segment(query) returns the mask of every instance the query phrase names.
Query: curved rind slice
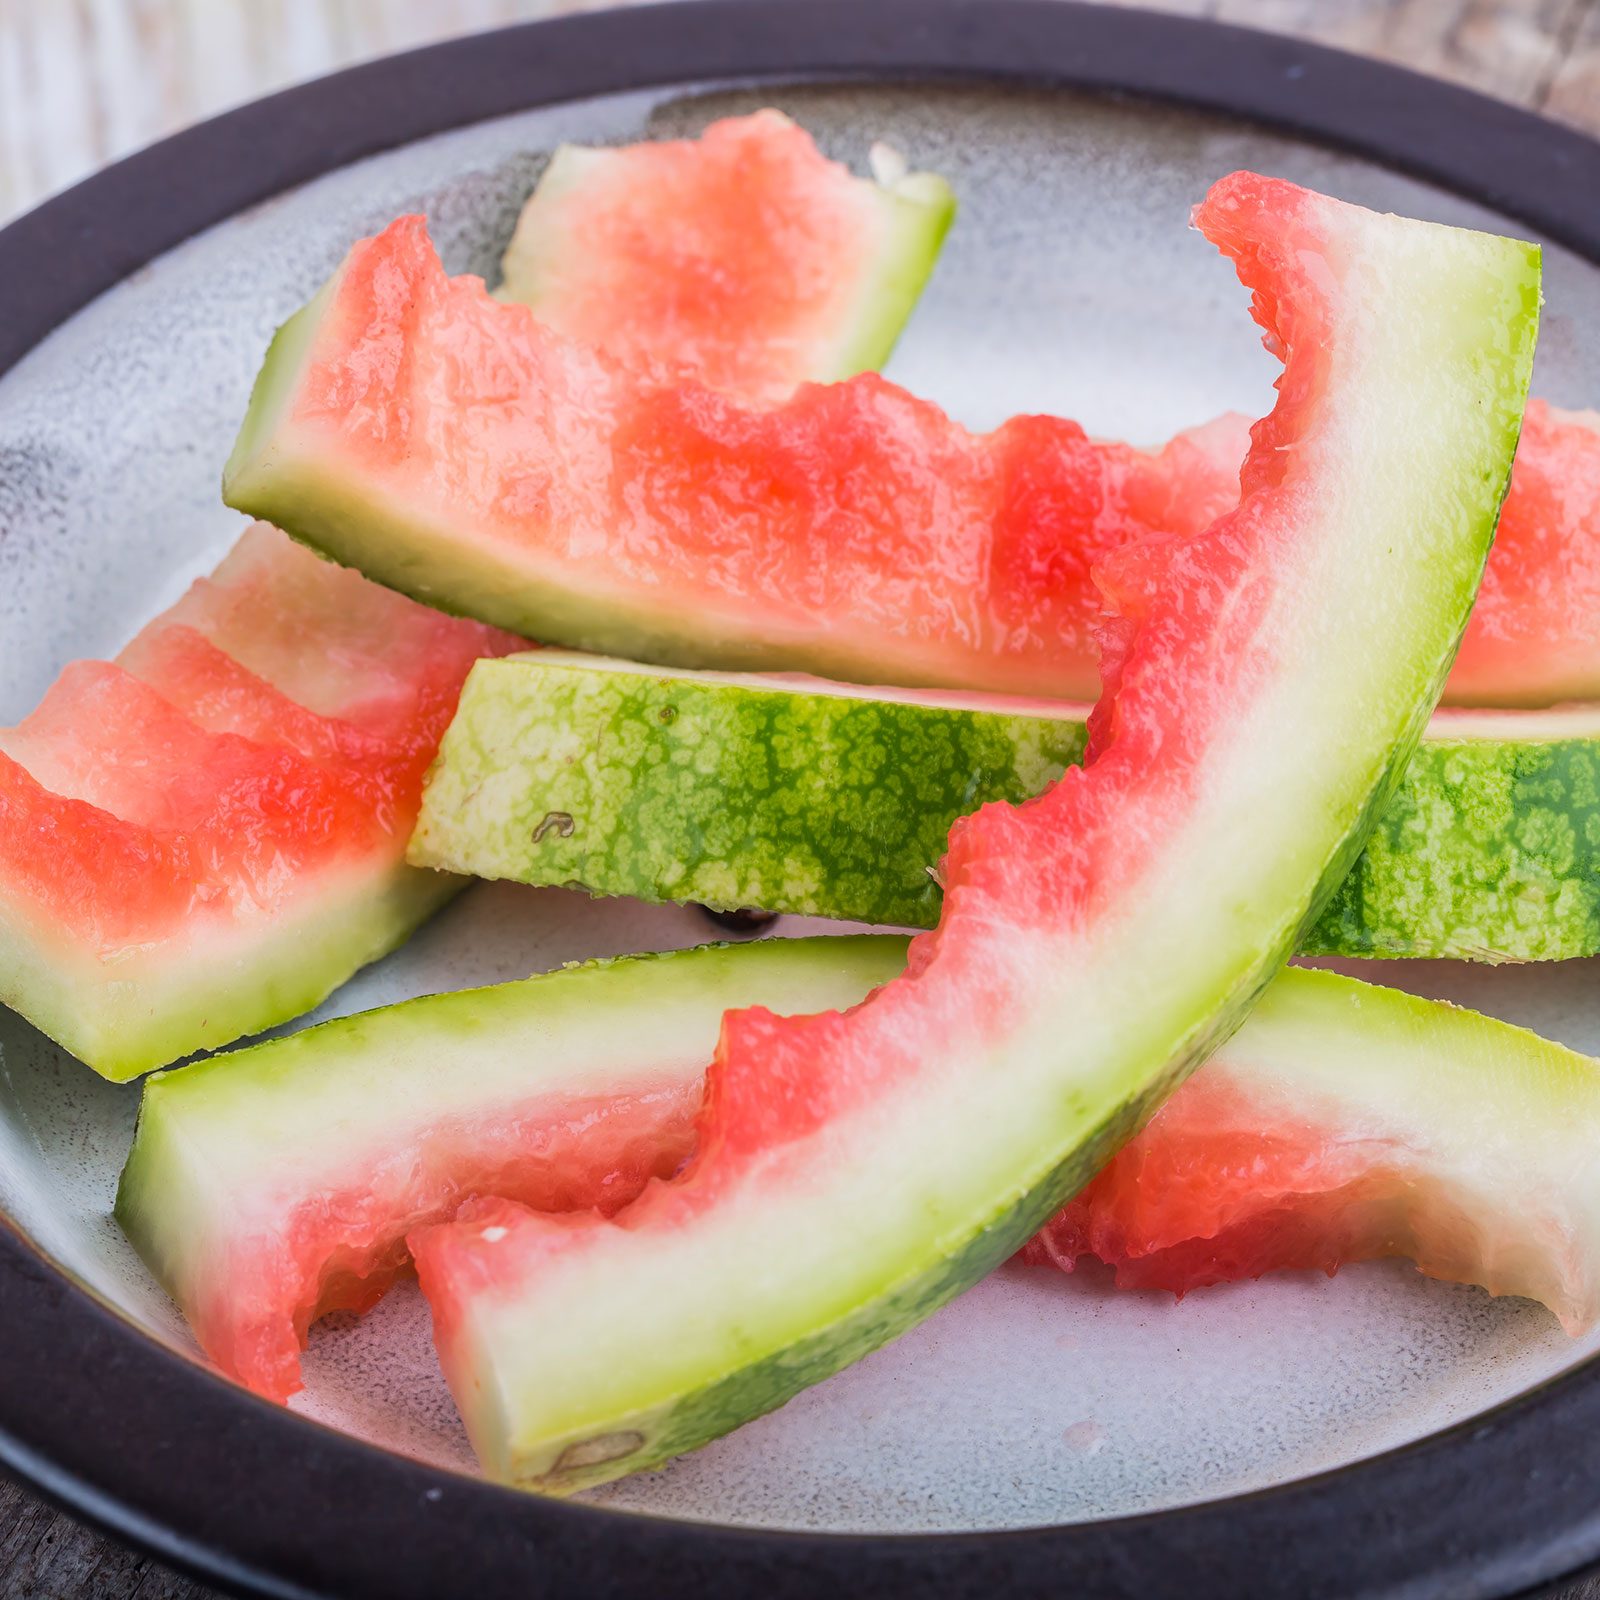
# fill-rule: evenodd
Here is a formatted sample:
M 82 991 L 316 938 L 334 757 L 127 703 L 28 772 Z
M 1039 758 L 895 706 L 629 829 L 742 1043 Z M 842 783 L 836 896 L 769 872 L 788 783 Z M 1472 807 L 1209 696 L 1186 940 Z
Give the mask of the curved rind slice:
M 850 1005 L 903 970 L 906 941 L 888 937 L 767 941 L 594 963 L 495 988 L 418 999 L 150 1078 L 118 1197 L 117 1219 L 189 1319 L 203 1350 L 230 1376 L 274 1400 L 295 1393 L 308 1325 L 326 1311 L 370 1306 L 404 1265 L 407 1232 L 452 1217 L 467 1195 L 470 1253 L 488 1216 L 518 1207 L 620 1209 L 652 1175 L 672 1175 L 690 1155 L 705 1066 L 727 1007 L 758 1003 L 783 1011 Z M 1116 1263 L 1122 1283 L 1177 1289 L 1283 1266 L 1326 1266 L 1372 1254 L 1413 1253 L 1429 1272 L 1543 1300 L 1575 1332 L 1600 1308 L 1600 1187 L 1588 1180 L 1600 1101 L 1600 1065 L 1501 1022 L 1327 973 L 1290 970 L 1276 978 L 1238 1033 L 1025 1249 L 1024 1259 L 1070 1269 L 1083 1253 Z M 445 1291 L 457 1229 L 422 1234 L 441 1325 L 454 1326 Z M 473 1437 L 493 1433 L 493 1400 L 473 1389 L 464 1400 Z
M 803 381 L 831 382 L 879 367 L 886 361 L 931 272 L 955 213 L 955 197 L 935 174 L 885 170 L 880 181 L 858 178 L 820 153 L 809 134 L 777 110 L 712 122 L 697 139 L 647 142 L 616 148 L 559 146 L 525 206 L 502 264 L 500 298 L 525 304 L 546 324 L 576 341 L 602 347 L 627 363 L 662 363 L 722 391 L 780 400 Z
M 437 1248 L 425 1233 L 414 1245 L 425 1287 L 438 1305 L 441 1357 L 464 1409 L 493 1396 L 476 1443 L 494 1475 L 561 1492 L 656 1464 L 777 1405 L 920 1320 L 1018 1248 L 1242 1019 L 1358 848 L 1367 820 L 1410 755 L 1466 620 L 1515 448 L 1538 314 L 1538 255 L 1535 247 L 1365 212 L 1277 181 L 1239 173 L 1216 185 L 1196 214 L 1200 227 L 1234 259 L 1285 367 L 1277 409 L 1255 432 L 1239 509 L 1202 536 L 1124 551 L 1103 573 L 1114 614 L 1107 696 L 1092 721 L 1090 762 L 1023 807 L 991 804 L 952 831 L 941 926 L 914 942 L 907 972 L 848 1013 L 777 1019 L 755 1009 L 726 1018 L 689 1167 L 608 1222 L 536 1217 L 458 1223 Z
M 274 529 L 251 528 L 219 568 L 141 632 L 114 663 L 71 664 L 28 719 L 0 733 L 0 999 L 105 1077 L 120 1080 L 288 1020 L 314 1006 L 359 968 L 390 951 L 462 884 L 404 863 L 425 771 L 472 661 L 523 642 L 475 623 L 439 616 L 303 549 Z
M 1069 574 L 1152 529 L 1140 508 L 1168 502 L 1145 482 L 1163 469 L 1129 446 L 1092 442 L 1074 422 L 1017 416 L 990 435 L 972 435 L 935 407 L 872 375 L 801 388 L 782 403 L 754 403 L 563 338 L 521 306 L 494 301 L 477 278 L 446 276 L 418 216 L 356 245 L 327 286 L 273 340 L 224 477 L 224 498 L 405 593 L 551 643 L 688 666 L 798 669 L 867 682 L 929 683 L 1071 698 L 1081 690 L 1089 623 L 1070 598 Z
M 1381 1256 L 1406 1255 L 1430 1275 L 1541 1301 L 1576 1335 L 1600 1318 L 1600 1173 L 1592 1156 L 1600 1140 L 1600 1062 L 1495 1019 L 1327 972 L 1289 968 L 1271 984 L 1246 1023 L 1026 1248 L 1025 1261 L 1070 1269 L 1087 1254 L 1114 1266 L 1118 1285 L 1176 1291 L 1288 1269 L 1323 1269 Z
M 1463 707 L 1542 707 L 1600 699 L 1600 416 L 1595 411 L 1565 411 L 1534 398 L 1527 406 L 1512 476 L 1474 610 L 1441 698 L 1444 705 Z M 1135 538 L 1147 528 L 1182 533 L 1200 530 L 1238 501 L 1239 469 L 1249 447 L 1249 420 L 1232 412 L 1179 434 L 1152 457 L 1132 456 L 1118 496 Z M 1060 672 L 1075 681 L 1073 696 L 1090 700 L 1098 691 L 1098 660 L 1092 625 L 1101 605 L 1091 566 L 1106 553 L 1119 525 L 1116 517 L 1062 519 L 1053 529 L 1058 548 L 1049 573 L 1064 659 Z
M 939 913 L 936 867 L 952 822 L 989 799 L 1020 802 L 1041 791 L 1084 753 L 1086 707 L 946 691 L 867 689 L 796 676 L 695 673 L 549 650 L 477 664 L 430 773 L 408 859 L 434 869 L 662 902 L 693 901 L 721 909 L 748 907 L 894 926 L 932 927 Z M 1600 707 L 1577 706 L 1544 713 L 1438 711 L 1355 865 L 1301 945 L 1311 954 L 1451 958 L 1491 962 L 1565 959 L 1600 954 Z
M 500 986 L 428 997 L 344 1019 L 152 1077 L 144 1087 L 136 1136 L 119 1188 L 115 1215 L 129 1238 L 184 1312 L 205 1352 L 228 1374 L 270 1398 L 284 1399 L 300 1388 L 299 1359 L 311 1321 L 332 1309 L 363 1310 L 378 1298 L 404 1264 L 407 1231 L 449 1217 L 474 1192 L 511 1196 L 545 1209 L 616 1208 L 636 1196 L 650 1176 L 669 1177 L 689 1154 L 706 1064 L 726 1009 L 757 1003 L 785 1012 L 851 1004 L 902 969 L 905 942 L 892 936 L 773 941 L 595 962 Z

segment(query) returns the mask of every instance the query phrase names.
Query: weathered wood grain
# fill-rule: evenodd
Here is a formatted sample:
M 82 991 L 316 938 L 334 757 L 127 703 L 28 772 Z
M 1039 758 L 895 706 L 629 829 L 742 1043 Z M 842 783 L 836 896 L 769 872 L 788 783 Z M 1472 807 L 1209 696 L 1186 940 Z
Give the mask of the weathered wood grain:
M 1553 62 L 1550 76 L 1535 98 L 1535 103 L 1548 114 L 1600 132 L 1600 3 L 1591 3 L 1577 20 L 1558 59 Z
M 590 9 L 603 0 L 0 0 L 0 221 L 94 169 L 185 124 L 280 87 L 374 56 L 470 31 L 565 11 Z M 1600 133 L 1600 0 L 1107 0 L 1268 28 L 1376 55 L 1465 83 Z M 0 1476 L 0 1596 L 8 1600 L 206 1600 L 210 1592 L 58 1515 Z M 1590 1580 L 1558 1600 L 1600 1600 L 1600 1580 Z
M 162 1566 L 59 1515 L 0 1476 L 0 1595 L 7 1600 L 221 1600 L 213 1591 L 193 1583 Z
M 171 130 L 274 89 L 382 53 L 412 47 L 457 33 L 593 6 L 601 0 L 0 0 L 0 219 Z M 1160 9 L 1289 32 L 1416 66 L 1600 131 L 1600 0 L 1136 0 Z
M 117 157 L 180 127 L 281 87 L 363 60 L 457 34 L 590 7 L 597 0 L 0 0 L 0 220 Z

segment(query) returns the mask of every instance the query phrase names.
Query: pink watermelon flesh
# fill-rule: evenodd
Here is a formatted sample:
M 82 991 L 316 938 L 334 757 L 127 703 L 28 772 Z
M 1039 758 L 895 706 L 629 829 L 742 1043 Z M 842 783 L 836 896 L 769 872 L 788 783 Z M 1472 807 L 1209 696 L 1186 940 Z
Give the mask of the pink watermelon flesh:
M 886 198 L 819 152 L 809 133 L 779 113 L 768 110 L 712 123 L 698 139 L 639 143 L 620 151 L 573 151 L 582 173 L 536 198 L 537 282 L 528 286 L 539 320 L 580 343 L 602 347 L 630 366 L 661 365 L 727 392 L 780 400 L 822 365 L 861 313 L 856 302 L 884 240 Z M 520 234 L 508 254 L 508 281 L 519 254 Z
M 1477 603 L 1445 691 L 1446 702 L 1459 705 L 1533 705 L 1600 697 L 1600 413 L 1562 411 L 1536 399 L 1527 406 L 1514 472 Z
M 1526 409 L 1514 470 L 1475 607 L 1444 691 L 1442 703 L 1461 706 L 1537 706 L 1600 697 L 1600 438 L 1600 413 L 1563 411 L 1534 399 Z M 1238 500 L 1238 469 L 1249 447 L 1248 419 L 1231 413 L 1179 435 L 1157 456 L 1137 467 L 1127 492 L 1128 510 L 1141 525 L 1182 533 L 1197 531 Z M 1101 603 L 1089 569 L 1105 552 L 1110 525 L 1059 523 L 1064 548 L 1050 575 L 1071 621 L 1064 634 L 1089 697 L 1094 691 L 1093 623 Z M 1079 562 L 1073 541 L 1086 536 Z
M 401 1148 L 350 1174 L 349 1188 L 302 1198 L 266 1232 L 242 1241 L 186 1310 L 200 1345 L 223 1371 L 267 1398 L 283 1401 L 301 1388 L 300 1357 L 313 1321 L 334 1311 L 364 1312 L 377 1302 L 411 1260 L 405 1240 L 412 1231 L 450 1219 L 471 1195 L 500 1195 L 542 1212 L 582 1211 L 608 1215 L 638 1196 L 650 1179 L 670 1177 L 691 1150 L 701 1085 L 694 1079 L 648 1094 L 538 1101 L 479 1120 L 444 1119 L 420 1130 Z
M 1021 1251 L 1021 1261 L 1071 1272 L 1082 1257 L 1094 1257 L 1113 1267 L 1118 1287 L 1168 1290 L 1180 1297 L 1192 1289 L 1284 1270 L 1316 1268 L 1332 1276 L 1339 1266 L 1395 1253 L 1396 1222 L 1416 1184 L 1406 1151 L 1378 1142 L 1347 1141 L 1325 1126 L 1272 1112 L 1221 1074 L 1206 1071 L 1184 1084 L 1140 1134 Z
M 1112 1266 L 1118 1287 L 1175 1293 L 1289 1269 L 1336 1272 L 1343 1265 L 1382 1257 L 1407 1256 L 1426 1274 L 1542 1301 L 1573 1335 L 1593 1325 L 1600 1311 L 1592 1150 L 1600 1092 L 1600 1064 L 1505 1024 L 1321 972 L 1293 970 L 1276 984 L 1242 1031 L 1161 1107 L 1147 1126 L 1024 1247 L 1021 1261 L 1071 1272 L 1085 1256 Z
M 85 1019 L 92 1018 L 97 984 L 111 994 L 163 975 L 181 995 L 181 965 L 197 947 L 225 950 L 241 991 L 252 983 L 251 942 L 270 940 L 272 919 L 293 909 L 312 915 L 322 876 L 337 875 L 341 895 L 384 895 L 386 883 L 410 877 L 402 859 L 427 768 L 472 661 L 521 643 L 478 624 L 442 617 L 316 557 L 274 530 L 258 524 L 219 568 L 134 640 L 116 663 L 70 664 L 34 712 L 0 738 L 0 932 L 32 956 L 34 973 L 65 963 L 83 988 Z M 256 1016 L 229 1033 L 221 1011 L 169 1023 L 157 999 L 131 1013 L 160 1038 L 120 1039 L 75 1033 L 31 994 L 24 957 L 7 957 L 0 937 L 0 996 L 103 1070 L 122 1076 L 294 1014 Z M 303 981 L 332 987 L 348 970 Z
M 544 1210 L 614 1212 L 655 1178 L 669 1177 L 689 1154 L 707 1059 L 726 1007 L 758 999 L 782 1009 L 854 1002 L 903 963 L 904 941 L 891 936 L 764 941 L 592 963 L 485 989 L 445 993 L 338 1020 L 152 1077 L 145 1086 L 135 1140 L 119 1188 L 116 1214 L 127 1235 L 188 1317 L 202 1347 L 229 1375 L 279 1401 L 300 1388 L 299 1355 L 311 1323 L 328 1310 L 363 1310 L 381 1295 L 406 1260 L 407 1233 L 453 1216 L 466 1196 L 492 1192 Z
M 329 290 L 269 358 L 226 478 L 227 499 L 407 592 L 552 642 L 689 665 L 772 666 L 877 682 L 929 683 L 1081 698 L 1094 684 L 1089 565 L 1103 553 L 1161 530 L 1146 507 L 1194 526 L 1228 495 L 1192 492 L 1194 450 L 1184 441 L 1162 458 L 1090 440 L 1074 422 L 1019 416 L 988 436 L 970 435 L 938 409 L 873 375 L 801 388 L 781 404 L 757 405 L 558 335 L 522 306 L 496 303 L 476 278 L 446 276 L 419 217 L 410 217 L 355 247 Z

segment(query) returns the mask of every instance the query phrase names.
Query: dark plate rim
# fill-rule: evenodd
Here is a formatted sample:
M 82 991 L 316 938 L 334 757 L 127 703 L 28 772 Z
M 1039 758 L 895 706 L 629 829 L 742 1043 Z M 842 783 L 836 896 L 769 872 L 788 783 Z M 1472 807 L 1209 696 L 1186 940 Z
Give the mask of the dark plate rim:
M 160 1344 L 54 1266 L 0 1217 L 0 1462 L 77 1515 L 207 1580 L 247 1594 L 389 1600 L 470 1592 L 478 1597 L 808 1595 L 828 1590 L 862 1596 L 1084 1593 L 1109 1598 L 1312 1600 L 1318 1596 L 1509 1596 L 1537 1591 L 1600 1558 L 1600 1363 L 1586 1364 L 1466 1423 L 1364 1462 L 1246 1496 L 1102 1522 L 994 1533 L 848 1536 L 741 1529 L 614 1512 L 523 1495 L 396 1456 L 266 1404 Z M 1436 80 L 1302 41 L 1206 22 L 1058 0 L 685 0 L 673 4 L 534 23 L 395 56 L 271 96 L 182 133 L 101 172 L 0 230 L 0 283 L 6 284 L 0 375 L 85 303 L 181 240 L 287 188 L 384 149 L 498 115 L 612 92 L 719 80 L 958 79 L 1105 90 L 1215 111 L 1359 155 L 1429 181 L 1513 219 L 1600 266 L 1600 212 L 1582 198 L 1600 192 L 1600 143 L 1534 115 Z

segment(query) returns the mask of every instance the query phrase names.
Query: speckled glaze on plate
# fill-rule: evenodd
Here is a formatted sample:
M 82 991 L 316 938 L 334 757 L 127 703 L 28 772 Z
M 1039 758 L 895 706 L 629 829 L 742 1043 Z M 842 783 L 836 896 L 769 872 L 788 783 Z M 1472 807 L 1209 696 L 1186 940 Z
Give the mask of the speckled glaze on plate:
M 1095 431 L 1153 443 L 1224 408 L 1265 411 L 1274 375 L 1231 269 L 1187 224 L 1188 207 L 1215 177 L 1254 166 L 1380 209 L 1529 234 L 1477 202 L 1358 157 L 1213 112 L 1011 82 L 791 82 L 747 87 L 681 83 L 549 105 L 409 142 L 243 211 L 157 259 L 79 312 L 0 380 L 0 723 L 22 716 L 68 659 L 108 654 L 222 554 L 243 524 L 218 499 L 218 475 L 268 336 L 328 274 L 351 240 L 406 210 L 425 210 L 448 267 L 491 275 L 518 208 L 555 143 L 691 134 L 715 116 L 775 103 L 803 122 L 829 153 L 860 165 L 878 138 L 951 178 L 962 208 L 943 260 L 888 371 L 976 427 L 1025 409 L 1065 412 Z M 851 1534 L 961 1533 L 1082 1524 L 1216 1501 L 1338 1469 L 1475 1417 L 1586 1361 L 1600 1340 L 1568 1341 L 1542 1309 L 1423 1279 L 1401 1263 L 1169 1297 L 1111 1292 L 1104 1277 L 1003 1270 L 896 1344 L 698 1455 L 588 1495 L 589 1504 L 696 1524 Z M 0 1208 L 40 1252 L 124 1318 L 105 1337 L 193 1354 L 186 1330 L 109 1220 L 114 1183 L 131 1135 L 138 1088 L 105 1085 L 11 1014 L 0 1010 Z M 476 887 L 397 954 L 343 988 L 317 1018 L 447 988 L 513 978 L 580 957 L 681 946 L 716 935 L 697 913 L 497 885 Z M 433 1358 L 421 1298 L 404 1286 L 364 1320 L 334 1320 L 315 1331 L 295 1412 L 422 1463 L 453 1505 L 492 1495 L 461 1482 L 472 1460 Z M 1413 963 L 1366 974 L 1474 1005 L 1600 1054 L 1599 965 L 1514 970 Z M 1550 249 L 1536 391 L 1563 405 L 1593 404 L 1600 390 L 1600 269 L 1577 253 Z M 195 1482 L 197 1540 L 138 1522 L 133 1533 L 243 1583 L 327 1585 L 300 1553 L 252 1555 L 206 1518 L 207 1481 Z M 292 1430 L 253 1401 L 213 1382 L 196 1389 L 240 1432 L 331 1448 L 320 1429 Z M 126 1452 L 116 1371 L 81 1426 Z M 646 1523 L 572 1515 L 598 1548 L 623 1549 Z M 15 1442 L 9 1455 L 80 1502 L 84 1494 Z M 678 1593 L 671 1564 L 616 1581 Z M 1000 1540 L 967 1544 L 1027 1586 Z M 778 1543 L 771 1550 L 857 1549 L 847 1542 Z M 787 918 L 778 935 L 841 930 Z M 0 1367 L 0 1430 L 16 1432 Z M 494 1495 L 505 1519 L 535 1503 Z M 1127 1592 L 1163 1593 L 1156 1570 Z M 991 18 L 1056 8 L 996 5 Z M 253 1514 L 270 1526 L 277 1485 Z M 857 1574 L 880 1571 L 862 1543 Z

